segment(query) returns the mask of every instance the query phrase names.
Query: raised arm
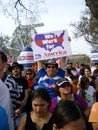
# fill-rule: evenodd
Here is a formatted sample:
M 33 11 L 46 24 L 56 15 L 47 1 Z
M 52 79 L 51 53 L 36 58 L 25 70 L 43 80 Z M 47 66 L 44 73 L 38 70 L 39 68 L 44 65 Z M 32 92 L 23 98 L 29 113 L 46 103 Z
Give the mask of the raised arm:
M 65 65 L 66 57 L 62 57 L 61 60 L 60 66 L 64 71 L 65 69 Z
M 38 68 L 38 72 L 42 67 L 43 69 L 43 61 L 38 61 L 37 64 Z

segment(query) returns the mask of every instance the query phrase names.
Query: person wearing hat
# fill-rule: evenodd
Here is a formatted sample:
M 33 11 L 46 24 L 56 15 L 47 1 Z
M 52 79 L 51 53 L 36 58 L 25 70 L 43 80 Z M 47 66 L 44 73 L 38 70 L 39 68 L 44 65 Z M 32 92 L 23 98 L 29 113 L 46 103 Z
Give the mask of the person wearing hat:
M 23 114 L 25 114 L 28 108 L 27 107 L 27 102 L 30 90 L 29 92 L 29 86 L 27 81 L 23 76 L 22 78 L 23 65 L 20 64 L 16 62 L 13 62 L 12 66 L 9 67 L 9 70 L 12 74 L 11 73 L 12 77 L 16 83 L 17 85 L 18 95 L 18 99 L 17 110 L 16 108 L 15 113 L 16 121 L 15 119 L 16 126 L 17 126 L 20 119 Z
M 95 102 L 92 106 L 91 111 L 89 116 L 89 120 L 88 121 L 92 124 L 93 130 L 98 130 L 98 102 Z
M 61 66 L 59 69 L 58 65 L 59 64 L 57 64 L 55 59 L 50 59 L 44 62 L 44 65 L 42 61 L 38 61 L 38 75 L 39 79 L 38 82 L 38 86 L 46 89 L 49 93 L 52 100 L 52 103 L 50 107 L 50 111 L 53 112 L 55 107 L 57 104 L 57 98 L 54 92 L 54 88 L 58 78 L 64 77 L 65 75 L 65 70 L 64 72 L 65 66 L 65 57 L 62 58 Z
M 80 106 L 81 110 L 83 110 L 85 112 L 87 110 L 88 106 L 85 100 L 79 95 L 73 93 L 72 89 L 72 85 L 68 79 L 66 78 L 61 78 L 59 79 L 58 79 L 56 84 L 55 91 L 55 92 L 58 97 L 59 101 L 64 100 L 70 100 L 74 101 Z

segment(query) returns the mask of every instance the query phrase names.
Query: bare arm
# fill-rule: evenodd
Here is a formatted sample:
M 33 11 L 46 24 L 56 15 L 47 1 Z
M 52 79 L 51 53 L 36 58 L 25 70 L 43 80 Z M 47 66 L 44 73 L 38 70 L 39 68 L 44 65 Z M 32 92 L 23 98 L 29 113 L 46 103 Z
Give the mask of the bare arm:
M 65 70 L 65 65 L 66 57 L 62 57 L 61 60 L 61 64 L 60 65 L 63 70 Z
M 29 88 L 25 90 L 25 95 L 24 99 L 23 99 L 21 104 L 23 108 L 26 104 L 30 93 L 30 89 Z
M 38 70 L 39 71 L 43 66 L 43 61 L 39 61 L 37 62 Z
M 26 119 L 27 115 L 24 115 L 21 119 L 18 125 L 17 130 L 25 130 Z

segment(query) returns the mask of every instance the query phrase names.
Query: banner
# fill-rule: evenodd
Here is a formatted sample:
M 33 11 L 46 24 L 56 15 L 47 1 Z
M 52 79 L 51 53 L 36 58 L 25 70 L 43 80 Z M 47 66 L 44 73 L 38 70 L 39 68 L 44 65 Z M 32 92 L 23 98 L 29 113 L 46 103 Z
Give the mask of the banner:
M 17 56 L 17 61 L 20 65 L 21 64 L 26 68 L 31 68 L 33 63 L 36 63 L 34 62 L 33 51 L 31 47 L 25 47 L 18 57 Z
M 33 51 L 34 61 L 49 59 L 62 57 L 72 55 L 72 53 L 70 45 L 70 41 L 68 39 L 68 34 L 67 30 L 62 30 L 60 31 L 56 31 L 43 34 L 37 34 L 32 36 L 33 41 L 32 43 L 32 47 Z
M 98 50 L 94 51 L 91 53 L 91 59 L 92 63 L 98 63 Z

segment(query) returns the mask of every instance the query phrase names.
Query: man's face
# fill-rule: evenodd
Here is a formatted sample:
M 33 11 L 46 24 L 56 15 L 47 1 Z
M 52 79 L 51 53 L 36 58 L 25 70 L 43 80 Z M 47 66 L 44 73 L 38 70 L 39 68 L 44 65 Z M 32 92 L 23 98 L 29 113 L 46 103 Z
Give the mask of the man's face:
M 15 75 L 15 77 L 20 75 L 21 73 L 21 68 L 20 70 L 19 66 L 16 66 L 12 68 L 12 73 L 14 77 Z
M 48 76 L 50 77 L 54 77 L 57 73 L 58 71 L 58 67 L 57 69 L 56 65 L 50 64 L 48 65 L 47 66 L 46 71 Z

